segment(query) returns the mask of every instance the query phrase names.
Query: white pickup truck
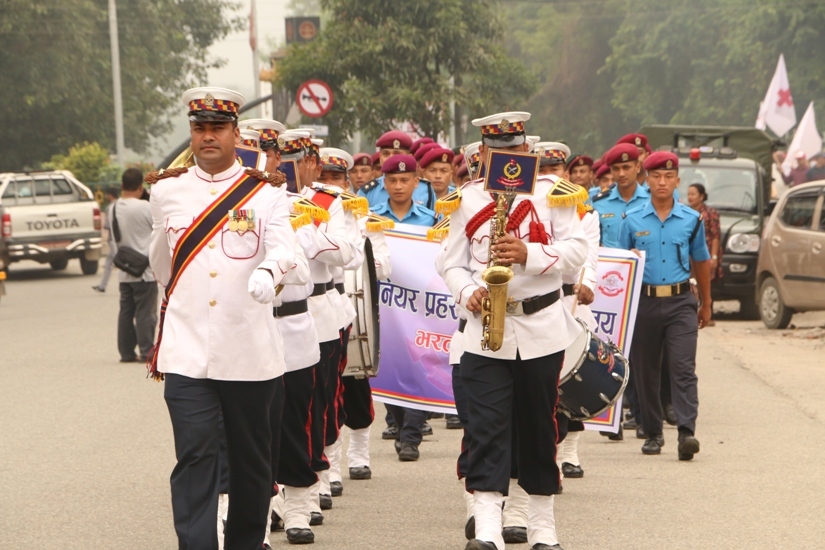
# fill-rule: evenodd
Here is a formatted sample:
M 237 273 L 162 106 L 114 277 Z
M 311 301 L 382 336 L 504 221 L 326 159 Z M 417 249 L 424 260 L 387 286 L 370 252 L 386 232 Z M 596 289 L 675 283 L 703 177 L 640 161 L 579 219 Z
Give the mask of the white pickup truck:
M 68 170 L 31 173 L 0 173 L 0 269 L 6 269 L 9 264 L 26 259 L 49 264 L 56 270 L 66 269 L 69 259 L 79 259 L 82 272 L 87 275 L 96 274 L 101 250 L 101 213 L 90 189 L 78 181 Z

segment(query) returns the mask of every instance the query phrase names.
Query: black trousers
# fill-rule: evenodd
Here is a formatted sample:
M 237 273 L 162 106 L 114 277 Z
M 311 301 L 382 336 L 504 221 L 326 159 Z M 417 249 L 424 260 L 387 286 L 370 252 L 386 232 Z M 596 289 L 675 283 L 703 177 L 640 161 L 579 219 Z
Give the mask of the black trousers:
M 680 295 L 661 298 L 641 296 L 639 304 L 632 347 L 636 362 L 633 366 L 638 394 L 643 428 L 648 436 L 662 434 L 663 414 L 661 398 L 661 378 L 663 357 L 670 374 L 672 401 L 679 428 L 694 433 L 698 409 L 697 377 L 695 373 L 695 362 L 698 336 L 697 301 L 691 292 Z
M 136 359 L 135 347 L 138 348 L 140 356 L 144 358 L 148 356 L 154 344 L 156 327 L 158 322 L 157 311 L 158 286 L 155 281 L 147 282 L 119 283 L 120 307 L 118 318 L 118 331 L 117 336 L 120 358 L 124 361 L 132 361 Z
M 332 353 L 329 360 L 328 369 L 325 382 L 326 398 L 326 409 L 325 416 L 326 420 L 325 433 L 325 446 L 333 445 L 337 440 L 340 432 L 339 422 L 339 409 L 343 399 L 339 394 L 339 389 L 341 385 L 341 360 L 343 348 L 342 349 L 341 335 L 339 335 L 339 340 L 333 342 Z
M 270 409 L 280 378 L 257 382 L 243 382 L 196 379 L 174 374 L 166 374 L 164 394 L 172 423 L 177 462 L 171 476 L 172 508 L 179 550 L 217 550 L 217 513 L 220 472 L 219 458 L 220 418 L 224 421 L 229 469 L 229 507 L 225 535 L 225 550 L 261 550 L 271 497 L 270 430 Z
M 392 416 L 396 425 L 398 426 L 398 432 L 395 439 L 404 442 L 411 442 L 419 445 L 423 439 L 422 428 L 424 423 L 427 419 L 429 412 L 390 404 L 385 404 L 386 408 Z
M 528 360 L 519 359 L 507 360 L 477 355 L 465 352 L 461 358 L 460 371 L 461 379 L 469 400 L 469 430 L 471 438 L 466 488 L 470 490 L 508 492 L 511 469 L 511 446 L 513 442 L 513 414 L 518 434 L 518 484 L 530 495 L 552 495 L 558 492 L 560 479 L 556 458 L 557 427 L 555 417 L 558 401 L 558 382 L 564 355 L 563 351 L 551 355 Z
M 469 467 L 469 460 L 468 456 L 471 438 L 467 428 L 469 424 L 469 404 L 466 392 L 461 381 L 460 370 L 459 365 L 453 365 L 452 374 L 452 383 L 456 408 L 458 418 L 463 428 L 463 434 L 461 442 L 461 450 L 457 462 L 457 474 L 459 479 L 464 479 L 467 475 Z
M 358 378 L 354 376 L 342 376 L 343 392 L 343 407 L 345 411 L 345 425 L 353 430 L 363 429 L 369 427 L 374 421 L 375 415 L 370 383 L 368 377 Z
M 280 449 L 282 438 L 283 414 L 285 402 L 285 376 L 277 377 L 273 395 L 273 399 L 270 409 L 270 419 L 271 441 L 270 448 L 271 480 L 271 496 L 278 495 L 278 489 L 277 476 L 279 469 Z
M 311 426 L 311 462 L 313 471 L 317 472 L 329 469 L 329 463 L 324 453 L 326 434 L 328 407 L 328 397 L 327 388 L 331 371 L 330 364 L 336 356 L 336 348 L 340 346 L 340 340 L 320 342 L 320 361 L 313 367 L 314 373 L 311 410 L 312 414 Z
M 275 479 L 280 483 L 294 487 L 309 487 L 319 480 L 312 467 L 312 447 L 311 443 L 312 423 L 311 409 L 316 368 L 315 366 L 284 374 L 285 396 L 281 428 L 280 455 L 277 472 Z

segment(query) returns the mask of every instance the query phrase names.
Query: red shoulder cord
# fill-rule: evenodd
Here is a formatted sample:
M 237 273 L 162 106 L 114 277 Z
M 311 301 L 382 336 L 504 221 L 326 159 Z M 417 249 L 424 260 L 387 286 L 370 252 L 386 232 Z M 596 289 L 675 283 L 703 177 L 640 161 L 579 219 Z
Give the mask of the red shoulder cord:
M 527 200 L 520 203 L 509 216 L 507 227 L 507 232 L 513 232 L 520 226 L 528 214 L 531 216 L 529 238 L 529 242 L 537 242 L 543 244 L 548 244 L 548 238 L 544 226 L 539 220 L 532 201 Z M 495 212 L 495 201 L 487 204 L 484 208 L 473 216 L 467 224 L 465 229 L 465 233 L 470 240 L 482 225 L 490 220 Z

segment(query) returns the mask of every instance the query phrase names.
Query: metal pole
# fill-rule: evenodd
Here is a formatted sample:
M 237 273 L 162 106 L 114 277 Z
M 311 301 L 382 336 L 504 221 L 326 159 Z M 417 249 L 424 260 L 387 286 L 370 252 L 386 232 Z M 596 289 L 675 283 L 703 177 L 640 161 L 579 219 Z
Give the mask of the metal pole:
M 252 35 L 250 40 L 254 47 L 252 50 L 253 62 L 253 82 L 254 98 L 259 98 L 261 94 L 259 75 L 260 75 L 260 62 L 257 51 L 258 39 L 258 26 L 257 19 L 256 0 L 251 0 L 251 9 L 250 22 Z M 258 117 L 262 116 L 260 107 L 258 107 L 257 112 Z
M 108 6 L 109 24 L 112 66 L 113 89 L 117 160 L 122 168 L 125 164 L 125 150 L 123 120 L 123 111 L 120 66 L 117 14 L 116 0 L 108 0 Z

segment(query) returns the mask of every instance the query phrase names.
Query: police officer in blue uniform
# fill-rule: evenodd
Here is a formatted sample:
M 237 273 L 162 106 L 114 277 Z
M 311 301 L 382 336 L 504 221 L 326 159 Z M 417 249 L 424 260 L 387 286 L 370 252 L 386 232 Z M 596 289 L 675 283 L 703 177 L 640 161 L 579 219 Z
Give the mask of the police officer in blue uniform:
M 604 162 L 610 166 L 611 173 L 616 184 L 613 188 L 600 193 L 593 198 L 593 207 L 599 215 L 601 229 L 602 243 L 604 247 L 619 248 L 618 239 L 618 230 L 624 213 L 631 209 L 644 203 L 649 199 L 649 194 L 637 181 L 638 173 L 642 169 L 637 148 L 630 144 L 618 144 L 605 153 Z
M 376 145 L 379 149 L 379 162 L 383 165 L 390 156 L 401 154 L 409 154 L 412 146 L 412 139 L 406 133 L 396 130 L 385 133 L 376 141 Z M 357 191 L 359 195 L 366 197 L 372 209 L 386 201 L 389 195 L 384 184 L 384 176 L 380 176 L 366 184 Z M 413 201 L 417 204 L 425 207 L 430 210 L 434 209 L 436 197 L 429 182 L 421 178 L 413 194 Z
M 626 213 L 619 231 L 619 244 L 625 249 L 646 251 L 642 290 L 633 339 L 635 381 L 640 404 L 641 420 L 646 437 L 642 450 L 644 454 L 659 454 L 664 443 L 662 432 L 663 414 L 660 398 L 662 353 L 671 376 L 673 404 L 677 419 L 679 460 L 691 460 L 699 450 L 699 442 L 694 436 L 698 409 L 697 380 L 695 366 L 698 330 L 707 325 L 711 318 L 709 254 L 706 244 L 702 219 L 698 213 L 674 200 L 673 192 L 679 184 L 677 156 L 669 152 L 657 152 L 648 157 L 645 164 L 651 189 L 650 200 Z M 700 306 L 690 289 L 691 271 L 697 280 L 701 298 Z
M 382 166 L 384 191 L 388 197 L 381 203 L 373 206 L 373 212 L 391 219 L 398 223 L 402 223 L 430 227 L 435 223 L 436 215 L 434 211 L 417 203 L 414 198 L 417 185 L 417 164 L 414 158 L 409 155 L 404 154 L 391 156 Z
M 437 218 L 434 211 L 418 204 L 412 198 L 418 182 L 416 161 L 412 156 L 405 154 L 391 156 L 383 163 L 382 170 L 388 198 L 382 203 L 373 207 L 373 212 L 401 223 L 431 227 Z M 386 408 L 397 426 L 395 436 L 395 446 L 400 462 L 416 461 L 419 457 L 419 446 L 423 438 L 423 430 L 428 412 L 387 404 Z

